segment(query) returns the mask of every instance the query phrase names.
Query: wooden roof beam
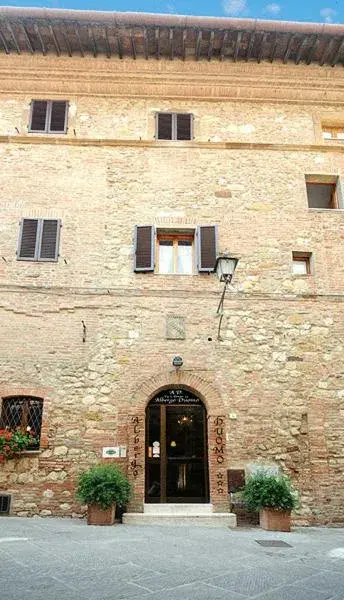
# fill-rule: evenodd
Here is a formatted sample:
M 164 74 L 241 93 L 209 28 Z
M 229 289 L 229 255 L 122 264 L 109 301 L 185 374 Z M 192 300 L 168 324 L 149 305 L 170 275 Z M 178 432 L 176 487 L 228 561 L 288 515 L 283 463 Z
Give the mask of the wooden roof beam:
M 29 36 L 28 32 L 23 22 L 20 22 L 20 25 L 23 33 L 30 53 L 33 54 L 35 52 L 30 39 Z
M 277 49 L 278 41 L 278 37 L 277 33 L 275 33 L 271 51 L 269 59 L 271 63 L 274 61 L 275 56 Z
M 83 46 L 81 38 L 80 33 L 79 25 L 77 23 L 75 26 L 75 32 L 78 42 L 80 50 L 81 57 L 84 57 L 85 55 Z
M 326 45 L 323 52 L 319 62 L 320 67 L 321 66 L 323 66 L 330 54 L 333 46 L 334 41 L 333 38 L 331 38 Z
M 308 36 L 304 36 L 299 45 L 298 51 L 295 60 L 295 64 L 297 65 L 300 63 L 305 46 L 308 44 L 309 37 Z
M 11 24 L 8 22 L 6 22 L 7 29 L 9 32 L 11 36 L 17 52 L 17 54 L 21 54 L 21 52 L 18 41 L 12 28 Z
M 259 50 L 257 58 L 257 62 L 260 63 L 263 57 L 265 43 L 267 38 L 267 32 L 265 32 L 261 37 L 261 41 Z
M 148 60 L 149 56 L 148 38 L 147 33 L 147 28 L 145 27 L 144 26 L 143 31 L 144 49 L 145 59 Z
M 111 58 L 112 54 L 112 52 L 109 37 L 108 33 L 108 29 L 106 25 L 105 25 L 102 31 L 105 43 L 106 50 L 106 54 L 107 58 Z
M 294 43 L 295 35 L 293 34 L 292 33 L 289 37 L 288 43 L 283 58 L 283 63 L 286 64 L 289 58 L 292 47 L 293 41 Z
M 135 61 L 137 57 L 137 53 L 135 39 L 135 35 L 134 37 L 131 28 L 129 31 L 129 35 L 131 48 L 132 56 Z
M 202 32 L 203 31 L 199 30 L 197 35 L 196 46 L 195 54 L 196 56 L 196 60 L 198 61 L 200 57 L 201 46 L 202 38 Z
M 337 64 L 342 53 L 344 48 L 344 37 L 343 37 L 332 60 L 331 62 L 331 66 L 333 67 Z
M 169 38 L 170 56 L 170 60 L 173 60 L 174 58 L 174 33 L 173 28 L 170 28 L 169 33 Z
M 160 58 L 160 32 L 159 27 L 156 27 L 155 30 L 155 37 L 156 55 L 156 59 L 159 60 Z
M 98 50 L 95 38 L 93 29 L 91 25 L 88 28 L 89 37 L 90 37 L 92 43 L 93 49 L 93 55 L 96 59 L 98 52 Z
M 7 55 L 10 54 L 9 47 L 8 49 L 7 43 L 3 34 L 0 28 L 0 40 L 5 50 L 5 52 Z
M 212 55 L 213 57 L 214 41 L 215 33 L 212 29 L 210 36 L 208 52 L 208 61 L 211 61 Z
M 313 39 L 313 43 L 306 60 L 306 64 L 309 65 L 311 62 L 314 55 L 316 51 L 319 40 L 319 36 L 317 34 Z
M 116 38 L 118 55 L 121 60 L 123 59 L 123 49 L 122 42 L 120 34 L 120 33 L 117 29 L 116 34 Z
M 59 56 L 61 55 L 61 51 L 54 29 L 50 23 L 49 22 L 48 27 L 54 45 L 57 56 Z
M 233 58 L 234 62 L 236 62 L 238 58 L 240 47 L 241 42 L 242 38 L 242 33 L 243 32 L 239 31 L 237 33 L 234 51 Z
M 183 30 L 182 39 L 182 56 L 184 62 L 186 59 L 186 54 L 187 36 L 187 29 L 185 29 Z
M 225 52 L 227 44 L 228 36 L 228 31 L 225 31 L 222 40 L 220 54 L 220 60 L 222 61 L 225 57 Z
M 250 38 L 247 51 L 245 60 L 246 60 L 247 63 L 251 57 L 254 43 L 255 39 L 255 32 L 253 32 L 250 34 Z
M 39 40 L 42 50 L 43 55 L 45 56 L 47 53 L 46 47 L 45 46 L 44 41 L 41 34 L 39 26 L 35 23 L 34 25 L 34 29 L 37 36 Z

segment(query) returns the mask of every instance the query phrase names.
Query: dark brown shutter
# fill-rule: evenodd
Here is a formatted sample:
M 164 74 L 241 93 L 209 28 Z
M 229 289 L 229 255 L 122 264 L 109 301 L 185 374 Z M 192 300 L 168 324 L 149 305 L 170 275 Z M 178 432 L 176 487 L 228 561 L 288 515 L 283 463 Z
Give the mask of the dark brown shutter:
M 23 218 L 21 225 L 21 231 L 20 235 L 19 244 L 18 259 L 36 259 L 36 248 L 38 227 L 39 219 L 27 219 Z
M 134 270 L 136 272 L 154 271 L 154 226 L 136 226 L 135 231 L 135 247 Z
M 52 101 L 51 114 L 49 131 L 54 132 L 65 132 L 65 121 L 67 105 L 66 101 Z
M 58 241 L 60 225 L 59 220 L 51 219 L 44 219 L 42 225 L 41 241 L 40 245 L 39 256 L 39 260 L 57 260 L 58 248 Z
M 168 140 L 172 140 L 172 114 L 168 113 L 158 113 L 157 118 L 157 139 Z
M 46 131 L 46 122 L 47 108 L 48 104 L 47 101 L 42 101 L 34 100 L 32 103 L 32 109 L 31 118 L 30 131 Z
M 177 140 L 192 140 L 192 114 L 176 114 L 177 124 Z
M 198 270 L 201 272 L 205 271 L 208 272 L 212 272 L 214 269 L 216 260 L 217 252 L 217 227 L 214 225 L 209 225 L 205 226 L 200 226 L 197 228 L 198 250 Z

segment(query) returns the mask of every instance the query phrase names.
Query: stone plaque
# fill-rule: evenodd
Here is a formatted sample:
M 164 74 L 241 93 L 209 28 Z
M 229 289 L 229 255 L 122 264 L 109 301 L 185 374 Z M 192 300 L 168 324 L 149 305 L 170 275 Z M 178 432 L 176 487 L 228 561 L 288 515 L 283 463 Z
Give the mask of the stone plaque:
M 166 317 L 166 339 L 185 339 L 185 317 L 170 315 Z

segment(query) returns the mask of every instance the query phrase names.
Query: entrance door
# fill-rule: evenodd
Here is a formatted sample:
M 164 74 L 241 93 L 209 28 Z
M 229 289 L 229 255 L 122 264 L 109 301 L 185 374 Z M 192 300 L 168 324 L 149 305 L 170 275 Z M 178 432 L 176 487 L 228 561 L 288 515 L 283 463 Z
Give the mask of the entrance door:
M 151 401 L 147 409 L 146 430 L 146 502 L 154 503 L 165 502 L 192 502 L 209 502 L 206 421 L 206 413 L 203 403 L 195 396 L 184 389 L 171 389 L 162 392 Z

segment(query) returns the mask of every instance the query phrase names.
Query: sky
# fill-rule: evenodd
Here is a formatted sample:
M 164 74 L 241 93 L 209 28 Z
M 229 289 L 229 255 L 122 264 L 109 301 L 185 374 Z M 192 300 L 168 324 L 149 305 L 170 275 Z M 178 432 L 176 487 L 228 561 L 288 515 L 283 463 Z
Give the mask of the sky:
M 116 11 L 131 11 L 194 15 L 223 16 L 249 18 L 306 21 L 328 23 L 344 23 L 344 0 L 201 0 L 42 0 L 19 0 L 15 1 L 3 0 L 4 4 L 14 6 L 41 6 L 53 8 Z

